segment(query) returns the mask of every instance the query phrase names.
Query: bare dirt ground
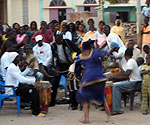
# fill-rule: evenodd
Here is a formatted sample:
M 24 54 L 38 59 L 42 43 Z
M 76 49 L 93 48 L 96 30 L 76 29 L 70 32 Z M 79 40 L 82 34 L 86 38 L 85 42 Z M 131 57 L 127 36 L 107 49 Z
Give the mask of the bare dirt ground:
M 50 106 L 48 115 L 44 118 L 40 118 L 32 116 L 30 110 L 26 110 L 22 109 L 21 112 L 21 116 L 19 117 L 17 116 L 17 112 L 16 105 L 13 103 L 15 102 L 5 102 L 5 104 L 2 110 L 0 117 L 0 125 L 81 125 L 83 124 L 78 121 L 83 120 L 83 112 L 78 110 L 74 111 L 68 109 L 68 105 L 56 105 L 55 107 L 51 107 Z M 100 111 L 93 106 L 91 106 L 90 113 L 90 125 L 150 125 L 150 114 L 145 116 L 141 113 L 140 105 L 139 104 L 135 104 L 134 109 L 134 111 L 129 111 L 129 107 L 128 105 L 125 109 L 124 107 L 124 114 L 116 116 L 112 116 L 111 118 L 111 122 L 107 123 L 106 122 L 106 115 L 104 111 Z

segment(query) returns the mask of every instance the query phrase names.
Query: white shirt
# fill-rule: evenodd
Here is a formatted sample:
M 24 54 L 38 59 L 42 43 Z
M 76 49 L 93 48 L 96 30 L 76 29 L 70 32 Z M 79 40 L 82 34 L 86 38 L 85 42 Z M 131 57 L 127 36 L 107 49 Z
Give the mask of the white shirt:
M 62 45 L 58 45 L 57 43 L 57 48 L 58 56 L 60 60 L 61 63 L 66 63 L 67 61 L 63 48 L 63 46 Z
M 118 51 L 119 52 L 115 52 L 111 53 L 113 54 L 115 58 L 120 58 L 124 57 L 125 51 L 126 49 L 124 47 L 120 47 Z
M 33 48 L 33 52 L 35 57 L 36 55 L 39 65 L 40 63 L 44 64 L 49 57 L 51 60 L 52 56 L 52 52 L 51 47 L 49 44 L 43 42 L 43 44 L 40 48 L 38 45 L 38 44 L 34 47 Z
M 118 59 L 117 62 L 118 64 L 119 62 L 119 64 L 124 71 L 126 71 L 127 67 L 127 62 L 124 56 L 122 59 Z
M 34 77 L 30 78 L 27 78 L 22 75 L 20 70 L 18 66 L 17 66 L 13 63 L 11 63 L 7 70 L 5 84 L 7 85 L 11 85 L 15 87 L 18 87 L 19 83 L 32 84 L 34 84 L 36 80 L 35 79 Z M 9 94 L 13 94 L 13 92 L 11 88 L 6 88 L 6 89 L 5 93 L 11 95 Z
M 115 42 L 120 46 L 118 47 L 122 47 L 126 48 L 122 41 L 118 35 L 114 33 L 110 33 L 106 39 L 108 47 L 110 48 L 110 47 L 111 42 Z
M 6 52 L 2 55 L 1 60 L 1 74 L 3 78 L 4 81 L 5 79 L 7 70 L 5 69 L 9 67 L 8 66 L 11 64 L 8 54 L 8 52 Z
M 150 14 L 150 6 L 149 8 L 145 7 L 143 7 L 142 14 L 143 12 L 144 16 L 149 16 Z
M 129 75 L 130 81 L 142 81 L 142 79 L 139 71 L 138 66 L 136 62 L 133 58 L 132 58 L 128 60 L 127 65 L 127 70 L 132 70 L 131 74 Z
M 67 31 L 64 35 L 63 33 L 63 39 L 70 39 L 68 40 L 72 41 L 72 36 L 71 32 Z

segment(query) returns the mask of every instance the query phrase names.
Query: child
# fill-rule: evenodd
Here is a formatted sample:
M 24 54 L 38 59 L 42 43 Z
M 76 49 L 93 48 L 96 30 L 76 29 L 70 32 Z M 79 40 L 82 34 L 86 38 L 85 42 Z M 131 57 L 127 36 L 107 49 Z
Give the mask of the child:
M 147 115 L 149 112 L 148 111 L 149 107 L 148 104 L 148 96 L 149 98 L 149 105 L 150 103 L 150 82 L 149 84 L 150 80 L 150 55 L 149 53 L 146 57 L 146 64 L 143 66 L 142 71 L 143 76 L 142 89 L 142 109 L 144 110 L 143 115 Z
M 148 45 L 144 45 L 143 49 L 144 53 L 143 59 L 144 58 L 145 59 L 147 54 L 150 54 L 150 49 Z
M 143 57 L 138 57 L 136 61 L 137 62 L 139 71 L 141 72 L 142 68 L 144 64 L 144 60 Z

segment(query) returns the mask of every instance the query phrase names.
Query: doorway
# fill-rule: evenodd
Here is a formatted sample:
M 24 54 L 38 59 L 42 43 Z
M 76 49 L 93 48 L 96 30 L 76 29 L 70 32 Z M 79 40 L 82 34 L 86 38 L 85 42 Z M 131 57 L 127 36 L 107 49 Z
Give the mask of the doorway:
M 61 22 L 64 20 L 66 20 L 66 9 L 58 9 L 58 21 Z

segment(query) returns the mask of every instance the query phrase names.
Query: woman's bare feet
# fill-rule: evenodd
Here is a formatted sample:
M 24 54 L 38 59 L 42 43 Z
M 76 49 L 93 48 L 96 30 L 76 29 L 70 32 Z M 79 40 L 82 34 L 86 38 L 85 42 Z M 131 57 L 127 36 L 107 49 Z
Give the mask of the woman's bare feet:
M 81 123 L 86 124 L 91 123 L 89 121 L 85 120 L 84 121 L 80 121 Z

